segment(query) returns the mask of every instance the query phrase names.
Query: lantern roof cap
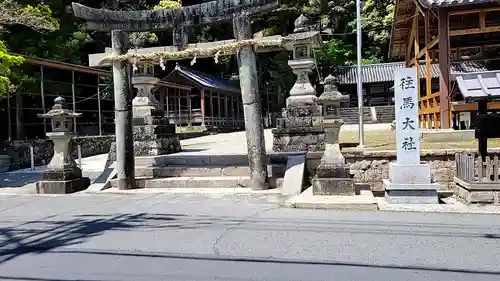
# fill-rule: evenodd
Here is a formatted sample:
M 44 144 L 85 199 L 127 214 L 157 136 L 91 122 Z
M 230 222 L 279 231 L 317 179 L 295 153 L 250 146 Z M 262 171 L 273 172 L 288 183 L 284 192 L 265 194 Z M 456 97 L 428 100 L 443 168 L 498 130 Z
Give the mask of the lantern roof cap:
M 83 114 L 81 113 L 77 113 L 67 108 L 67 106 L 66 102 L 64 98 L 60 96 L 59 96 L 54 99 L 54 104 L 51 110 L 43 114 L 38 114 L 38 117 L 43 118 L 64 117 L 72 118 L 75 117 L 79 117 Z

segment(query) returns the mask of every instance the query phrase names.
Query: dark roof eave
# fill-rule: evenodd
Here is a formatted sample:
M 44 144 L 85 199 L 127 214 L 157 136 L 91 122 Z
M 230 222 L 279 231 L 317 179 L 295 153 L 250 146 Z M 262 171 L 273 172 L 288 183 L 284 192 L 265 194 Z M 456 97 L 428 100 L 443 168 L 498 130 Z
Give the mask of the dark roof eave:
M 241 92 L 240 90 L 235 88 L 229 87 L 218 87 L 215 85 L 206 85 L 190 75 L 190 73 L 194 75 L 202 75 L 201 73 L 196 74 L 187 69 L 183 68 L 185 67 L 176 66 L 176 68 L 169 74 L 164 78 L 165 82 L 173 73 L 177 73 L 181 75 L 186 79 L 187 79 L 197 85 L 199 88 L 216 90 L 220 92 L 222 92 L 234 94 L 240 94 Z M 219 78 L 217 79 L 223 80 L 223 78 Z M 203 73 L 203 75 L 206 75 L 206 74 Z

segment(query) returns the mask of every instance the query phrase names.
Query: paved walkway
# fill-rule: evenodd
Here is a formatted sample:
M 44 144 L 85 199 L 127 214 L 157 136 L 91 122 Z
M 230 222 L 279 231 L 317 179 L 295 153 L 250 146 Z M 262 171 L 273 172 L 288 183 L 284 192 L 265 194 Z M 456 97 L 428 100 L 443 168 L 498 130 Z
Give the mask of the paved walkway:
M 246 140 L 246 136 L 244 131 L 238 132 L 205 136 L 181 141 L 183 147 L 186 151 L 180 154 L 229 154 L 240 153 L 245 154 L 247 153 Z M 390 124 L 367 124 L 365 127 L 365 131 L 385 131 L 390 130 Z M 265 136 L 266 152 L 272 152 L 273 139 L 272 130 L 267 128 L 265 131 Z M 342 126 L 342 131 L 358 131 L 358 125 L 352 124 L 349 124 Z

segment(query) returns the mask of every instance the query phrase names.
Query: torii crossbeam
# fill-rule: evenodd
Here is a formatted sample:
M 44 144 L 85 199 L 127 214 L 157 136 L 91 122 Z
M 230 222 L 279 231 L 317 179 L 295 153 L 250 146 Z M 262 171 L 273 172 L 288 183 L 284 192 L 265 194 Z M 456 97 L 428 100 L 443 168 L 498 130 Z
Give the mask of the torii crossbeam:
M 153 30 L 161 30 L 173 28 L 177 26 L 193 26 L 203 24 L 210 24 L 233 20 L 233 14 L 243 11 L 249 14 L 264 12 L 279 6 L 278 0 L 218 0 L 194 5 L 175 8 L 152 10 L 126 11 L 116 11 L 104 9 L 99 9 L 88 7 L 78 3 L 72 3 L 74 15 L 87 21 L 88 28 L 92 30 L 101 31 L 121 30 L 125 31 L 134 32 Z

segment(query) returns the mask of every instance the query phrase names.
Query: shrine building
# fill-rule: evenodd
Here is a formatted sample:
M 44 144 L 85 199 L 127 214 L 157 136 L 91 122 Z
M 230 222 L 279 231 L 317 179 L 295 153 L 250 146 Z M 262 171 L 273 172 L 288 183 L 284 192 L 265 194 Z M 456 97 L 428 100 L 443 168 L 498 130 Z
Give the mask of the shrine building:
M 419 115 L 421 128 L 468 128 L 473 125 L 477 110 L 477 98 L 489 98 L 488 109 L 491 113 L 500 109 L 500 102 L 496 101 L 500 96 L 500 2 L 493 0 L 475 0 L 465 1 L 443 0 L 396 0 L 393 25 L 390 40 L 390 56 L 395 60 L 403 60 L 406 67 L 414 67 L 418 69 L 417 74 L 421 82 L 419 86 Z M 437 81 L 433 82 L 435 75 Z

